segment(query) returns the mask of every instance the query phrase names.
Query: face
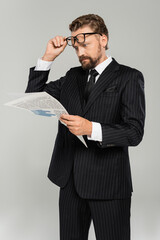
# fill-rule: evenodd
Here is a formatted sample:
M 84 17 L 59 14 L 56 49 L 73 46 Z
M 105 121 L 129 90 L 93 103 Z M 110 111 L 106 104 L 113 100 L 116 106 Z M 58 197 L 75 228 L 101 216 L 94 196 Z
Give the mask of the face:
M 83 43 L 77 43 L 77 41 L 75 41 L 75 45 L 73 47 L 75 50 L 83 69 L 89 69 L 94 68 L 100 63 L 107 59 L 105 52 L 105 47 L 107 43 L 107 37 L 103 35 L 102 36 L 98 34 L 94 34 L 92 35 L 86 35 L 85 38 L 85 42 Z M 73 37 L 80 33 L 85 33 L 94 32 L 90 27 L 86 26 L 81 28 L 71 33 Z

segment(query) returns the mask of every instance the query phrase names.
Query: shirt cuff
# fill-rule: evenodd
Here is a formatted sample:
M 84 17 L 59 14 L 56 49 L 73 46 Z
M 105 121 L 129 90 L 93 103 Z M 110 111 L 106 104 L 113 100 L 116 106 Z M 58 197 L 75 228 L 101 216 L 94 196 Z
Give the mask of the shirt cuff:
M 39 71 L 37 70 L 42 71 L 46 71 L 50 69 L 51 69 L 51 64 L 52 66 L 53 61 L 45 61 L 40 58 L 38 58 L 37 63 L 37 64 L 34 70 L 35 70 Z
M 92 131 L 91 136 L 89 136 L 87 135 L 88 140 L 100 141 L 101 143 L 102 139 L 102 131 L 101 124 L 96 122 L 92 122 Z

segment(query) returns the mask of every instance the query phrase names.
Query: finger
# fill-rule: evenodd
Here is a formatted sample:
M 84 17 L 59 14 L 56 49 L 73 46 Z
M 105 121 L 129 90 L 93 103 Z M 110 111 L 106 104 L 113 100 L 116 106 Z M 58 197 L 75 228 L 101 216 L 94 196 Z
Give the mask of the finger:
M 64 123 L 68 122 L 67 121 L 61 118 L 59 120 Z
M 60 116 L 60 120 L 62 121 L 66 120 L 64 117 Z
M 63 113 L 59 116 L 68 116 L 71 115 L 67 113 Z
M 60 118 L 60 122 L 61 121 L 65 123 L 68 124 L 69 121 L 64 119 Z
M 62 122 L 66 123 L 69 128 L 71 126 L 74 127 L 72 126 L 76 127 L 75 122 L 66 120 L 62 120 Z
M 56 38 L 57 46 L 60 47 L 60 39 L 58 35 Z
M 77 131 L 79 129 L 74 126 L 68 126 L 68 125 L 66 126 L 70 129 L 68 130 Z
M 66 122 L 67 126 L 68 127 L 74 128 L 79 126 L 74 124 L 76 123 L 75 122 Z
M 60 39 L 60 43 L 62 47 L 65 43 L 65 37 L 61 36 Z
M 56 38 L 55 37 L 52 41 L 54 45 L 54 47 L 58 48 L 56 47 L 58 47 Z
M 56 39 L 58 47 L 62 46 L 64 44 L 63 41 L 63 37 L 61 36 L 57 36 Z
M 74 115 L 62 114 L 61 117 L 62 119 L 75 121 L 76 120 L 76 116 Z
M 59 39 L 57 35 L 54 39 L 53 37 L 53 41 L 54 45 L 56 48 L 60 47 Z
M 67 41 L 64 41 L 63 46 L 64 49 L 67 45 Z
M 63 42 L 66 43 L 67 43 L 66 38 L 68 37 L 63 37 Z
M 65 45 L 67 45 L 67 39 L 66 41 L 67 36 L 66 38 L 65 36 L 63 40 Z

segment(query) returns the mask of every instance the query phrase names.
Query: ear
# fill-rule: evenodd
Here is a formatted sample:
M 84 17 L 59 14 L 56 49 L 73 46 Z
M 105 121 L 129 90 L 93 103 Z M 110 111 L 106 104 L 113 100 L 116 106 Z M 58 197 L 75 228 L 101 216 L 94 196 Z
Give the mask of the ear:
M 108 39 L 106 35 L 104 34 L 102 34 L 101 39 L 101 46 L 105 48 L 106 44 L 107 46 Z

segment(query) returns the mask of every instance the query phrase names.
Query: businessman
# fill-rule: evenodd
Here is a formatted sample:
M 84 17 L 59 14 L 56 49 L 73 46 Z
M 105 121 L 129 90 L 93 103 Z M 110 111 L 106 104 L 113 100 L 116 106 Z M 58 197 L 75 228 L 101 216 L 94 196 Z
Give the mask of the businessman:
M 89 14 L 78 17 L 69 26 L 71 33 L 70 37 L 57 36 L 49 40 L 43 57 L 39 59 L 36 66 L 30 68 L 29 79 L 26 92 L 36 92 L 45 91 L 60 101 L 67 110 L 69 114 L 62 114 L 58 123 L 58 130 L 48 174 L 49 179 L 55 184 L 60 187 L 59 198 L 60 240 L 87 240 L 90 226 L 92 219 L 97 240 L 129 240 L 131 235 L 130 226 L 130 219 L 131 199 L 133 190 L 128 149 L 129 146 L 137 146 L 142 140 L 144 133 L 145 111 L 144 78 L 142 73 L 136 69 L 119 63 L 112 57 L 105 54 L 108 47 L 109 33 L 104 21 L 100 16 L 93 14 Z M 49 73 L 53 62 L 65 49 L 67 45 L 74 49 L 79 60 L 81 66 L 71 68 L 67 71 L 66 75 L 57 80 L 47 83 Z M 75 136 L 83 135 L 88 148 Z

